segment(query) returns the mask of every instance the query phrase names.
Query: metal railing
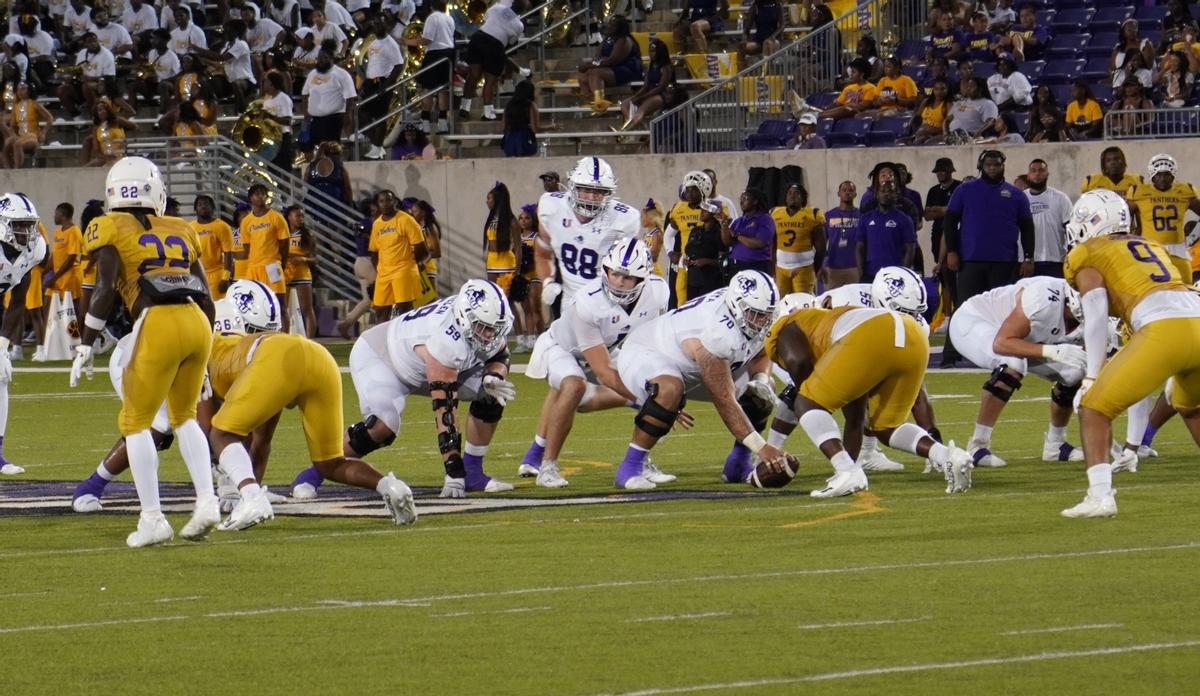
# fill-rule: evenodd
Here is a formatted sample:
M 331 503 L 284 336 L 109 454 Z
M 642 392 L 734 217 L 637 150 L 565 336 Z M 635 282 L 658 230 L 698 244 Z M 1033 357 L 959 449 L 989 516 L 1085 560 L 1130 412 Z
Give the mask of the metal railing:
M 1131 110 L 1112 109 L 1104 115 L 1103 128 L 1104 140 L 1194 137 L 1200 135 L 1200 107 L 1182 108 L 1130 109 Z
M 307 224 L 318 243 L 317 261 L 314 269 L 318 286 L 327 288 L 333 298 L 357 300 L 362 294 L 353 272 L 355 256 L 355 238 L 360 217 L 356 211 L 305 183 L 302 179 L 266 161 L 224 136 L 192 136 L 181 138 L 156 138 L 130 139 L 127 143 L 127 154 L 147 157 L 159 165 L 171 196 L 183 202 L 200 194 L 211 195 L 216 203 L 218 215 L 232 222 L 237 204 L 245 202 L 249 186 L 260 183 L 267 187 L 271 207 L 278 209 L 290 204 L 303 204 Z
M 651 123 L 651 153 L 743 150 L 746 137 L 756 131 L 762 121 L 790 117 L 789 94 L 794 91 L 799 97 L 835 89 L 859 37 L 868 33 L 896 44 L 905 40 L 920 37 L 924 30 L 924 11 L 918 12 L 913 8 L 926 5 L 916 0 L 869 0 L 798 39 L 786 44 L 777 52 L 750 66 L 740 66 L 737 74 L 727 77 L 713 76 L 713 86 L 683 103 L 656 116 Z

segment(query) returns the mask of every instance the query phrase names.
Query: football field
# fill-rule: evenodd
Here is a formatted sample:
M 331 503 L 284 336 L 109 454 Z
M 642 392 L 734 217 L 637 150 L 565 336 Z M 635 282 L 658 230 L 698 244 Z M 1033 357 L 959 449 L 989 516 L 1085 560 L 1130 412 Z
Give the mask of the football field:
M 123 541 L 136 524 L 136 501 L 127 475 L 109 488 L 103 513 L 79 516 L 68 507 L 73 484 L 89 474 L 114 440 L 117 403 L 105 374 L 69 392 L 66 373 L 17 370 L 4 453 L 28 473 L 0 480 L 0 681 L 5 694 L 565 694 L 1193 694 L 1200 674 L 1200 482 L 1196 447 L 1176 419 L 1154 443 L 1161 456 L 1115 478 L 1120 514 L 1110 520 L 1068 520 L 1058 514 L 1081 500 L 1087 483 L 1081 465 L 1040 461 L 1050 385 L 1032 377 L 1013 399 L 994 433 L 994 450 L 1011 463 L 1006 469 L 976 470 L 973 490 L 949 497 L 939 474 L 924 475 L 917 458 L 892 452 L 907 470 L 870 475 L 871 489 L 843 499 L 815 500 L 807 494 L 830 474 L 830 467 L 799 432 L 787 444 L 801 459 L 793 485 L 776 493 L 720 483 L 721 465 L 732 440 L 709 404 L 690 403 L 697 427 L 670 435 L 653 452 L 655 462 L 680 479 L 647 494 L 618 494 L 611 479 L 631 434 L 632 410 L 580 416 L 560 463 L 571 487 L 550 492 L 514 475 L 533 432 L 545 385 L 515 376 L 518 390 L 485 460 L 489 474 L 517 484 L 512 493 L 438 501 L 442 475 L 428 399 L 410 397 L 400 438 L 368 459 L 413 485 L 421 518 L 413 527 L 395 528 L 377 495 L 326 483 L 317 502 L 277 504 L 277 518 L 247 531 L 212 534 L 207 541 L 131 551 Z M 984 374 L 932 372 L 927 379 L 942 432 L 962 445 L 970 435 Z M 297 416 L 287 412 L 276 436 L 266 483 L 280 494 L 307 460 Z M 190 514 L 182 462 L 172 449 L 161 464 L 168 518 L 177 531 Z M 359 419 L 348 375 L 345 380 L 347 422 Z

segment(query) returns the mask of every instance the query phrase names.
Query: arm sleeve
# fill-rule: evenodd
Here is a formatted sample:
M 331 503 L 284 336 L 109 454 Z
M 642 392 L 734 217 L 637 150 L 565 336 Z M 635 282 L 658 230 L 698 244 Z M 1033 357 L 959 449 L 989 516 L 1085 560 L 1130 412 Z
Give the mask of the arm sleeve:
M 1106 359 L 1108 344 L 1108 300 L 1106 288 L 1100 287 L 1087 292 L 1081 299 L 1084 313 L 1083 333 L 1085 350 L 1087 355 L 1087 365 L 1086 378 L 1096 379 Z

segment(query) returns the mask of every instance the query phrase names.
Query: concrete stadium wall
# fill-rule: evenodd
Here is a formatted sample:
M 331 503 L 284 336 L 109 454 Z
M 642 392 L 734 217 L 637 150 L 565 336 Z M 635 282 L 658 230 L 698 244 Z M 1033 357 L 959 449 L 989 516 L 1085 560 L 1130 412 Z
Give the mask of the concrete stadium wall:
M 746 181 L 749 167 L 797 165 L 803 167 L 811 204 L 825 209 L 836 203 L 836 188 L 843 179 L 855 181 L 861 193 L 866 188 L 868 171 L 879 161 L 905 162 L 914 176 L 913 187 L 923 195 L 936 182 L 931 170 L 937 157 L 952 157 L 957 169 L 956 178 L 974 173 L 976 157 L 985 147 L 943 148 L 861 148 L 795 152 L 785 151 L 674 155 L 630 155 L 608 157 L 619 179 L 618 198 L 640 208 L 651 196 L 669 209 L 684 172 L 709 166 L 717 172 L 720 192 L 736 200 Z M 514 208 L 537 200 L 542 190 L 537 174 L 550 169 L 565 175 L 577 158 L 452 160 L 423 162 L 358 162 L 349 164 L 356 195 L 384 188 L 431 201 L 447 235 L 443 241 L 442 292 L 450 292 L 465 280 L 483 274 L 482 229 L 486 215 L 485 194 L 498 180 L 506 183 L 512 192 Z M 31 196 L 49 225 L 54 205 L 64 200 L 73 202 L 79 209 L 88 198 L 103 196 L 104 171 L 97 169 L 0 170 L 0 189 L 22 191 Z M 1002 149 L 1008 157 L 1007 176 L 1010 180 L 1025 171 L 1030 160 L 1041 157 L 1050 164 L 1050 185 L 1077 197 L 1083 177 L 1099 170 L 1100 153 L 1110 142 L 1077 143 L 1008 146 Z M 1126 154 L 1130 172 L 1142 174 L 1150 156 L 1166 150 L 1179 160 L 1182 180 L 1200 183 L 1200 161 L 1185 157 L 1192 140 L 1118 142 Z M 921 232 L 922 246 L 929 255 L 929 224 Z M 185 212 L 192 202 L 183 201 Z

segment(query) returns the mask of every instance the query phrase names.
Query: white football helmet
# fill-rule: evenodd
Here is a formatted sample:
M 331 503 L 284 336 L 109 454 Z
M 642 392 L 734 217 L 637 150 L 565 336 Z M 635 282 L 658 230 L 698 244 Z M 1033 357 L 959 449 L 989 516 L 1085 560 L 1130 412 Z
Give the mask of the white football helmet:
M 229 287 L 225 297 L 232 302 L 235 313 L 239 316 L 246 333 L 256 332 L 279 331 L 282 325 L 280 305 L 276 296 L 268 287 L 258 281 L 242 279 L 234 281 Z
M 501 288 L 491 281 L 472 279 L 463 284 L 453 303 L 453 311 L 456 324 L 476 353 L 490 357 L 500 352 L 505 346 L 513 325 L 513 312 L 507 298 Z
M 879 269 L 871 286 L 872 297 L 876 307 L 909 315 L 921 322 L 925 321 L 923 316 L 928 308 L 927 292 L 924 282 L 915 272 L 908 268 L 897 266 L 890 266 Z
M 783 296 L 780 300 L 776 309 L 775 319 L 777 319 L 791 314 L 798 310 L 818 307 L 818 301 L 816 297 L 810 293 L 802 292 L 796 292 Z
M 1168 154 L 1161 153 L 1155 155 L 1149 160 L 1148 167 L 1148 174 L 1151 179 L 1156 175 L 1160 173 L 1168 173 L 1176 177 L 1178 173 L 1178 166 L 1176 160 Z
M 567 188 L 570 204 L 576 213 L 589 219 L 597 217 L 606 209 L 617 187 L 617 180 L 612 169 L 606 161 L 598 157 L 592 156 L 581 159 L 568 175 Z M 587 199 L 580 196 L 584 192 L 599 194 L 599 198 L 591 197 Z
M 743 270 L 735 274 L 731 280 L 723 298 L 726 308 L 730 313 L 737 327 L 747 339 L 752 340 L 759 338 L 769 329 L 779 297 L 777 287 L 773 279 L 765 272 L 754 270 Z
M 1066 226 L 1066 245 L 1069 249 L 1091 238 L 1114 234 L 1127 234 L 1130 230 L 1130 213 L 1126 201 L 1117 193 L 1103 189 L 1097 189 L 1083 194 L 1074 205 L 1071 217 Z
M 685 191 L 689 186 L 695 186 L 700 192 L 703 198 L 707 200 L 711 196 L 713 187 L 712 181 L 708 174 L 702 171 L 694 170 L 687 173 L 684 177 L 682 183 L 682 187 Z
M 241 315 L 237 311 L 232 300 L 227 297 L 214 302 L 215 314 L 213 329 L 215 333 L 230 333 L 245 334 L 245 329 Z
M 157 166 L 151 161 L 143 157 L 129 156 L 117 161 L 110 169 L 106 178 L 106 206 L 109 211 L 127 208 L 151 208 L 157 216 L 162 216 L 166 207 L 167 192 L 165 183 Z
M 602 277 L 602 285 L 605 295 L 613 302 L 619 304 L 631 304 L 639 298 L 644 285 L 644 280 L 652 273 L 652 264 L 649 250 L 643 241 L 631 237 L 615 241 L 602 260 L 602 267 L 607 271 Z M 634 278 L 638 281 L 632 288 L 624 289 L 611 286 L 607 272 Z
M 21 193 L 10 193 L 0 196 L 0 241 L 16 248 L 22 249 L 26 248 L 38 233 L 36 228 L 40 218 L 33 204 L 28 197 Z

